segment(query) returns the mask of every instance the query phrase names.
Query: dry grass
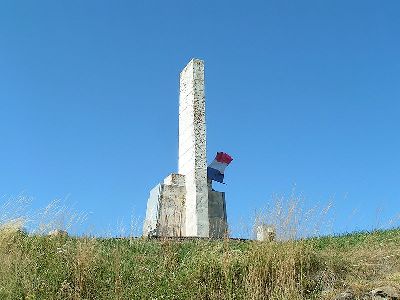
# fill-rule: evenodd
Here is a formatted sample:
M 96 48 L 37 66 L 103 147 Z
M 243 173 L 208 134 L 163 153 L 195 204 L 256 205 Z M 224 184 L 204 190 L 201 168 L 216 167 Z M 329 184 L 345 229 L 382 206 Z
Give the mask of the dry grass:
M 155 241 L 115 239 L 99 239 L 27 236 L 19 232 L 7 235 L 0 233 L 2 237 L 0 251 L 0 299 L 195 299 L 302 299 L 316 291 L 318 282 L 311 280 L 318 271 L 315 257 L 306 244 L 289 242 L 284 244 L 272 243 L 268 244 L 248 242 L 214 241 Z
M 272 200 L 264 207 L 256 212 L 254 219 L 253 232 L 253 236 L 258 225 L 265 224 L 272 227 L 276 230 L 276 238 L 281 241 L 296 240 L 310 236 L 315 236 L 328 229 L 330 225 L 328 215 L 330 211 L 332 204 L 328 203 L 324 205 L 315 206 L 305 210 L 303 209 L 305 201 L 302 196 L 295 193 L 293 190 L 289 196 L 283 196 L 275 195 Z
M 400 284 L 399 276 L 400 272 L 400 230 L 397 229 L 369 232 L 355 233 L 343 236 L 335 237 L 325 237 L 309 241 L 317 253 L 321 260 L 325 265 L 325 270 L 322 277 L 323 286 L 327 296 L 337 293 L 338 290 L 344 290 L 348 289 L 353 291 L 360 296 L 367 291 L 377 287 L 389 285 L 399 288 Z
M 351 289 L 360 295 L 377 286 L 386 285 L 397 286 L 400 282 L 400 251 L 398 247 L 400 239 L 400 231 L 396 230 L 294 241 L 263 243 L 250 241 L 244 242 L 227 240 L 221 241 L 210 241 L 200 240 L 179 242 L 170 240 L 112 239 L 29 236 L 19 231 L 2 231 L 0 233 L 0 299 L 330 299 L 340 291 Z
M 227 239 L 218 241 L 210 240 L 175 241 L 171 240 L 149 240 L 138 238 L 107 238 L 55 236 L 44 236 L 48 229 L 54 229 L 56 222 L 50 222 L 51 226 L 38 226 L 38 228 L 48 228 L 29 235 L 23 230 L 24 222 L 33 218 L 21 218 L 21 214 L 11 213 L 1 214 L 0 237 L 0 299 L 233 299 L 332 299 L 338 292 L 351 289 L 359 296 L 376 286 L 387 285 L 398 286 L 400 282 L 400 230 L 377 231 L 370 233 L 358 233 L 334 237 L 306 238 L 299 230 L 312 213 L 300 213 L 296 202 L 278 201 L 268 210 L 269 214 L 259 218 L 278 229 L 279 239 L 274 242 L 236 241 Z M 59 210 L 53 205 L 51 209 L 44 210 L 50 215 L 60 216 Z M 321 216 L 326 210 L 313 216 Z

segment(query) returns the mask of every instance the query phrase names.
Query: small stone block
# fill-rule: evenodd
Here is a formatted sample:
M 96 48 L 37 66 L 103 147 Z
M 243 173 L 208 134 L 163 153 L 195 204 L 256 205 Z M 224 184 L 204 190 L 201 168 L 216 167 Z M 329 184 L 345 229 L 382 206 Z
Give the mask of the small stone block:
M 262 225 L 258 225 L 256 229 L 256 237 L 258 241 L 266 241 L 271 242 L 275 240 L 276 234 L 275 228 L 272 226 L 264 224 L 260 224 Z

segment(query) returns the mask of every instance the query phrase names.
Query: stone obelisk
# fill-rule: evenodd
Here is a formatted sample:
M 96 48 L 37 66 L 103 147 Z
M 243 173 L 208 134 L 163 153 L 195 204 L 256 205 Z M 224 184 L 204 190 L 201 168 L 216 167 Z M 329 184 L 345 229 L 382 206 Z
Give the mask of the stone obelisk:
M 180 74 L 179 121 L 179 150 L 178 173 L 173 173 L 166 177 L 163 182 L 156 185 L 150 192 L 147 204 L 146 217 L 143 226 L 143 236 L 150 237 L 176 237 L 180 236 L 221 238 L 227 235 L 228 229 L 226 212 L 225 193 L 213 190 L 207 182 L 206 139 L 204 73 L 204 61 L 197 59 L 192 59 Z
M 204 79 L 204 61 L 197 59 L 192 59 L 180 74 L 179 118 L 179 150 L 178 173 L 186 176 L 185 177 L 186 197 L 184 210 L 186 218 L 185 225 L 185 236 L 209 237 L 208 197 L 207 174 L 206 149 L 205 102 Z

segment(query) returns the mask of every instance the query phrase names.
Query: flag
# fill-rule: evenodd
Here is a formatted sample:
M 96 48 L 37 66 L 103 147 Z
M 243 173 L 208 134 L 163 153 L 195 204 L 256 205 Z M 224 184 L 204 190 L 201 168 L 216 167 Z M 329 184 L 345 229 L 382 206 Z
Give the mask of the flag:
M 226 153 L 222 152 L 217 152 L 217 154 L 215 158 L 212 163 L 208 166 L 207 171 L 207 175 L 208 179 L 223 183 L 225 169 L 231 162 L 233 160 L 231 156 Z

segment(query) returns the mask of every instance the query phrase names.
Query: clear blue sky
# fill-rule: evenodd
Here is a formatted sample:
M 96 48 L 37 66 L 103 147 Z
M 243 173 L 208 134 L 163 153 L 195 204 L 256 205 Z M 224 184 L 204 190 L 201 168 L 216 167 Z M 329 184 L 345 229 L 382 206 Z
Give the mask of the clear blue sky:
M 133 209 L 136 217 L 143 217 L 149 190 L 177 168 L 178 92 L 179 72 L 193 56 L 205 60 L 207 113 L 208 159 L 212 160 L 216 151 L 226 151 L 235 159 L 226 172 L 226 185 L 215 186 L 227 193 L 228 218 L 236 235 L 241 219 L 250 220 L 255 210 L 263 207 L 273 196 L 290 194 L 293 189 L 304 198 L 304 208 L 332 201 L 333 209 L 330 216 L 334 232 L 373 228 L 400 213 L 400 1 L 394 1 L 166 1 L 26 1 L 2 0 L 0 4 L 0 197 L 0 202 L 23 192 L 33 199 L 32 209 L 42 207 L 58 197 L 79 211 L 90 213 L 86 223 L 98 235 L 124 224 L 128 227 Z

